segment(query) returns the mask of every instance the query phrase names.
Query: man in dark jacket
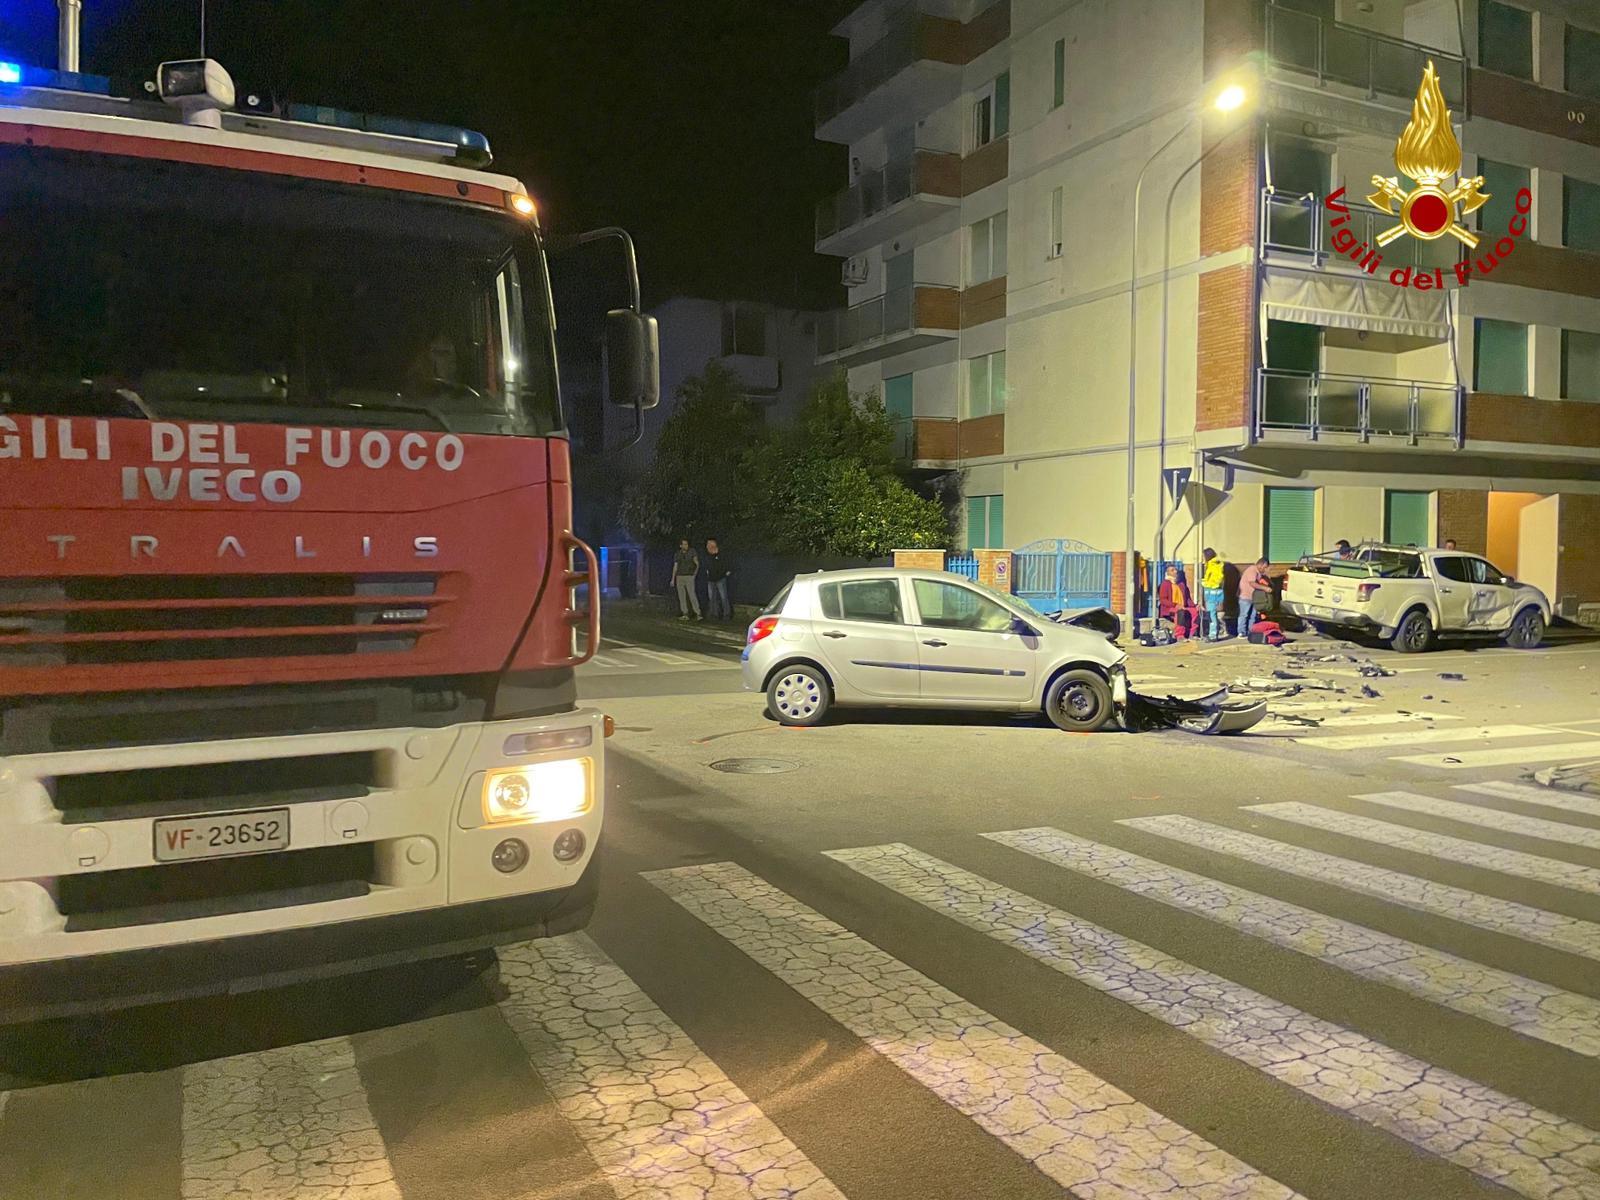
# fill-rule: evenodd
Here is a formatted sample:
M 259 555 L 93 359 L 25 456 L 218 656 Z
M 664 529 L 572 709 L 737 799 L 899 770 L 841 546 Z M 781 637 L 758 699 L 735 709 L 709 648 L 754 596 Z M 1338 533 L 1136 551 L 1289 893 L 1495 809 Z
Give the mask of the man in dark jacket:
M 732 571 L 725 557 L 721 554 L 718 542 L 714 539 L 708 539 L 701 562 L 706 574 L 708 585 L 708 603 L 711 619 L 732 619 L 732 613 L 728 581 Z

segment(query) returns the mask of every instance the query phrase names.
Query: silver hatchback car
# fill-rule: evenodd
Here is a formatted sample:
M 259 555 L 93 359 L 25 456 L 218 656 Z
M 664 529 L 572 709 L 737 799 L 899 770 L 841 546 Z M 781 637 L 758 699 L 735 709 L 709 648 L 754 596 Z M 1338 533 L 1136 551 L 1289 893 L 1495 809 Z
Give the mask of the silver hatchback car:
M 863 569 L 796 576 L 749 627 L 742 662 L 744 688 L 765 693 L 771 715 L 786 725 L 815 725 L 831 707 L 919 707 L 1043 712 L 1060 728 L 1084 733 L 1111 722 L 1126 700 L 1125 653 L 1100 632 L 1047 619 L 1010 597 L 950 573 L 899 569 Z

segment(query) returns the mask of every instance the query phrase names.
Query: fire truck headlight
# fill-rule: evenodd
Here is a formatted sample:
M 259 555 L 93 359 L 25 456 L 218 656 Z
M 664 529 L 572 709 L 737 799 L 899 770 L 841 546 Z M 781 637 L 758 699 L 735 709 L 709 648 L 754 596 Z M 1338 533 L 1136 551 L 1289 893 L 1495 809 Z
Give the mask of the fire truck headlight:
M 484 781 L 482 802 L 485 822 L 492 824 L 519 822 L 536 823 L 570 819 L 589 812 L 593 805 L 590 758 L 543 762 L 488 773 Z

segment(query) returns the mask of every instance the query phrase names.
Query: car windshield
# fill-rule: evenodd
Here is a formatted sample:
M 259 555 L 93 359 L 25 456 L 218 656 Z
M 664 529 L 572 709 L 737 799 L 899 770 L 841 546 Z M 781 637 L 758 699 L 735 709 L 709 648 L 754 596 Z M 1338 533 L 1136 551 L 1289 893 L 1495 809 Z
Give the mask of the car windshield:
M 541 435 L 561 426 L 541 252 L 534 232 L 514 215 L 398 192 L 169 162 L 18 148 L 0 149 L 0 411 L 424 428 L 466 433 Z

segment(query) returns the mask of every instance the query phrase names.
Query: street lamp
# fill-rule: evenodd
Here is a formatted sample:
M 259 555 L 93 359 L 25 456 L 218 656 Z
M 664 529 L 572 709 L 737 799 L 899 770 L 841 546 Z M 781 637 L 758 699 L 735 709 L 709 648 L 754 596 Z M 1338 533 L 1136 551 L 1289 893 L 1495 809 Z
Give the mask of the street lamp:
M 1140 201 L 1146 175 L 1158 159 L 1196 124 L 1203 122 L 1205 115 L 1238 113 L 1252 101 L 1254 91 L 1243 76 L 1227 79 L 1214 86 L 1207 97 L 1189 109 L 1184 123 L 1146 161 L 1137 178 L 1134 196 L 1130 260 L 1129 349 L 1127 419 L 1127 491 L 1125 573 L 1125 599 L 1129 628 L 1136 633 L 1138 628 L 1135 560 L 1137 535 L 1135 518 L 1138 295 L 1138 264 Z M 1170 228 L 1170 204 L 1178 183 L 1220 144 L 1220 139 L 1188 165 L 1168 195 L 1168 223 Z M 1156 504 L 1160 507 L 1159 486 Z

